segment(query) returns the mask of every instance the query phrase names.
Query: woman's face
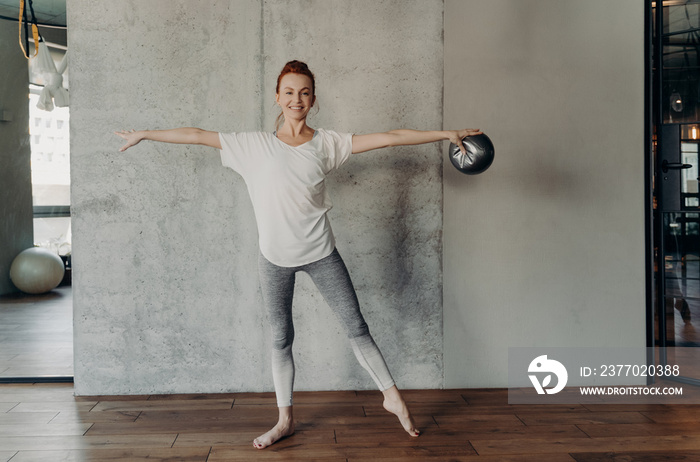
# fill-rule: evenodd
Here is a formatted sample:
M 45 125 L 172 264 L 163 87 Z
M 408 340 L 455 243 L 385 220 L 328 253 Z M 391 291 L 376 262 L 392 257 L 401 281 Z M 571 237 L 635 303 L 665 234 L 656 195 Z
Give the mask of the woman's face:
M 302 120 L 306 118 L 315 101 L 315 96 L 312 89 L 312 80 L 307 76 L 302 74 L 288 73 L 282 77 L 279 87 L 279 91 L 276 95 L 277 104 L 281 107 L 286 120 Z

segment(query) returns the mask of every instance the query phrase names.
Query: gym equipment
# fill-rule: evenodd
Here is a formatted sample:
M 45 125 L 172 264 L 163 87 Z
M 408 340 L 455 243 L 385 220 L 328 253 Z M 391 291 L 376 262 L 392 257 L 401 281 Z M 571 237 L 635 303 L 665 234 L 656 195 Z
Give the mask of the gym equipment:
M 39 294 L 47 292 L 53 289 L 59 285 L 64 277 L 65 267 L 63 262 L 58 255 L 44 248 L 34 247 L 22 251 L 13 261 L 10 270 L 10 278 L 15 286 L 23 292 L 30 294 Z
M 462 141 L 463 146 L 466 148 L 467 154 L 463 154 L 457 145 L 450 143 L 449 156 L 454 167 L 464 174 L 473 175 L 481 173 L 490 167 L 494 159 L 494 146 L 488 136 L 483 134 L 465 137 Z
M 41 91 L 37 107 L 42 110 L 51 111 L 56 107 L 65 107 L 69 106 L 69 90 L 63 87 L 63 74 L 66 70 L 68 62 L 68 53 L 65 54 L 57 69 L 46 43 L 42 41 L 38 43 L 38 48 L 39 52 L 36 67 L 36 71 L 41 74 L 45 84 Z

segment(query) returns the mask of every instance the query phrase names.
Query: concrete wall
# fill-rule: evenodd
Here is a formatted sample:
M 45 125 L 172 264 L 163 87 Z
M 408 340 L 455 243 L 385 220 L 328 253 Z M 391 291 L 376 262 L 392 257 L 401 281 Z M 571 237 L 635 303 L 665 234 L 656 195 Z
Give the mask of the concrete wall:
M 644 346 L 643 147 L 643 5 L 634 1 L 517 0 L 465 1 L 283 1 L 279 0 L 114 2 L 90 4 L 68 0 L 71 84 L 76 392 L 82 394 L 198 392 L 271 390 L 267 329 L 256 278 L 257 236 L 245 185 L 235 173 L 220 168 L 216 150 L 144 143 L 122 155 L 116 152 L 121 142 L 110 133 L 119 128 L 165 128 L 189 124 L 219 131 L 271 129 L 275 118 L 274 79 L 287 59 L 306 59 L 317 74 L 320 111 L 309 124 L 361 133 L 400 127 L 437 128 L 478 127 L 486 130 L 497 147 L 496 163 L 483 175 L 467 178 L 439 161 L 445 147 L 434 145 L 359 155 L 327 181 L 335 206 L 330 216 L 366 316 L 400 387 L 505 387 L 508 346 Z M 307 277 L 298 280 L 296 303 L 298 389 L 374 388 L 373 383 L 356 363 L 337 324 Z
M 123 128 L 166 128 L 192 125 L 218 131 L 273 130 L 275 77 L 287 59 L 305 59 L 317 75 L 320 112 L 310 120 L 310 125 L 357 133 L 403 127 L 440 128 L 442 117 L 442 2 L 421 0 L 305 1 L 159 1 L 83 2 L 68 0 L 69 45 L 71 49 L 71 136 L 76 394 L 80 395 L 273 390 L 269 364 L 269 334 L 261 307 L 256 271 L 257 236 L 251 207 L 242 178 L 219 165 L 218 152 L 209 148 L 144 143 L 120 155 L 120 141 L 111 131 Z M 331 214 L 339 245 L 353 277 L 367 319 L 400 387 L 440 387 L 443 381 L 441 243 L 442 199 L 440 146 L 434 145 L 357 156 L 327 181 L 335 206 Z M 295 300 L 297 390 L 374 388 L 373 382 L 355 360 L 340 328 L 308 278 L 300 276 Z
M 17 291 L 9 277 L 10 268 L 13 260 L 21 251 L 33 246 L 33 219 L 31 173 L 30 164 L 31 157 L 29 136 L 28 75 L 27 61 L 24 57 L 17 41 L 17 28 L 15 22 L 0 19 L 0 89 L 0 295 Z
M 445 7 L 445 127 L 478 126 L 487 132 L 496 146 L 496 159 L 490 170 L 477 177 L 464 177 L 445 163 L 444 256 L 445 386 L 450 387 L 507 387 L 508 346 L 644 346 L 645 305 L 644 292 L 643 130 L 644 72 L 643 1 L 501 0 L 479 1 L 447 0 Z

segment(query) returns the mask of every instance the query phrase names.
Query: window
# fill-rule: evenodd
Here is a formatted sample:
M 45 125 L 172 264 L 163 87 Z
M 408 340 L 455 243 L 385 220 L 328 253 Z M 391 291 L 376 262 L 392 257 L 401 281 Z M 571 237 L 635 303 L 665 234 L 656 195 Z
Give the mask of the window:
M 62 255 L 70 254 L 71 239 L 70 216 L 69 210 L 70 202 L 70 164 L 69 141 L 69 109 L 57 107 L 52 111 L 43 111 L 36 107 L 41 90 L 40 86 L 30 84 L 29 93 L 30 118 L 33 122 L 30 126 L 31 162 L 32 176 L 33 202 L 35 214 L 34 223 L 34 244 L 51 249 Z

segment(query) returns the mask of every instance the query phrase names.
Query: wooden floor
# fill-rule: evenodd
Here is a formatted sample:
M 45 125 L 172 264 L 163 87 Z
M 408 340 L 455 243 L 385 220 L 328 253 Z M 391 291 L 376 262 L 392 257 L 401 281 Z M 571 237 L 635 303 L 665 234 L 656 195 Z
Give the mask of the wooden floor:
M 12 377 L 73 376 L 73 310 L 72 291 L 70 286 L 61 286 L 48 293 L 39 295 L 29 295 L 18 293 L 0 297 L 0 378 Z
M 379 392 L 320 392 L 295 394 L 296 434 L 261 452 L 252 447 L 252 439 L 269 428 L 276 419 L 275 399 L 271 393 L 254 394 L 112 397 L 73 397 L 72 386 L 56 384 L 0 385 L 0 461 L 24 462 L 31 461 L 266 461 L 270 460 L 291 461 L 531 461 L 700 461 L 700 405 L 507 405 L 507 389 L 428 390 L 404 392 L 424 435 L 413 440 L 400 429 L 396 420 L 382 409 Z

